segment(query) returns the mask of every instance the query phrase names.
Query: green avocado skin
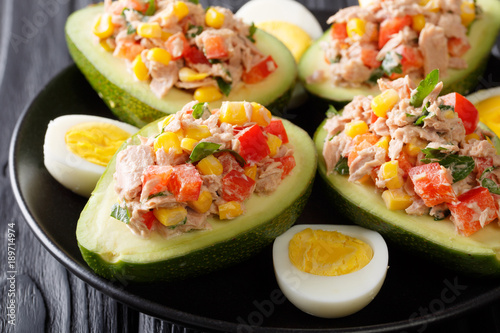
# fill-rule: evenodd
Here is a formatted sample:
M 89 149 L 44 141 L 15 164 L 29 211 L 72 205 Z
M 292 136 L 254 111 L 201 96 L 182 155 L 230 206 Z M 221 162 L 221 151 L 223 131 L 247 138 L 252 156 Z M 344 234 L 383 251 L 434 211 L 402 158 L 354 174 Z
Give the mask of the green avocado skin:
M 473 22 L 468 33 L 470 39 L 471 49 L 465 54 L 464 58 L 469 66 L 465 69 L 461 70 L 449 70 L 449 75 L 443 78 L 444 88 L 443 86 L 442 95 L 452 92 L 457 92 L 463 95 L 470 93 L 477 85 L 479 81 L 483 76 L 491 52 L 490 52 L 495 43 L 497 34 L 500 29 L 500 2 L 497 0 L 477 0 L 477 4 L 482 7 L 482 17 Z M 300 61 L 298 66 L 299 78 L 310 95 L 327 104 L 332 104 L 339 109 L 352 100 L 355 95 L 376 95 L 380 93 L 376 87 L 372 88 L 349 88 L 337 87 L 327 81 L 316 83 L 308 83 L 307 78 L 320 68 L 325 69 L 323 52 L 320 46 L 322 42 L 330 39 L 330 28 L 305 52 Z
M 330 177 L 347 177 L 339 175 L 327 175 L 325 162 L 322 156 L 322 150 L 326 132 L 323 128 L 326 120 L 317 128 L 314 138 L 318 154 L 318 172 L 321 179 L 320 184 L 334 208 L 357 225 L 379 232 L 387 240 L 398 249 L 437 263 L 449 269 L 476 277 L 500 277 L 500 257 L 494 253 L 496 249 L 484 255 L 471 254 L 459 244 L 453 244 L 453 246 L 445 246 L 447 240 L 443 239 L 438 242 L 433 241 L 425 237 L 425 232 L 417 234 L 407 229 L 389 216 L 377 216 L 369 211 L 378 203 L 364 202 L 359 202 L 347 196 L 344 190 L 333 185 Z M 495 136 L 493 141 L 499 152 L 500 140 Z M 363 188 L 359 191 L 369 190 L 367 188 Z
M 278 216 L 268 222 L 257 227 L 234 238 L 213 245 L 207 248 L 182 256 L 163 261 L 143 264 L 139 263 L 130 263 L 121 261 L 111 264 L 102 259 L 99 255 L 79 245 L 83 258 L 98 275 L 111 280 L 139 282 L 162 281 L 175 281 L 204 274 L 239 263 L 257 254 L 265 247 L 273 242 L 275 238 L 290 228 L 301 214 L 309 198 L 312 188 L 313 180 L 312 180 L 303 195 L 291 206 Z

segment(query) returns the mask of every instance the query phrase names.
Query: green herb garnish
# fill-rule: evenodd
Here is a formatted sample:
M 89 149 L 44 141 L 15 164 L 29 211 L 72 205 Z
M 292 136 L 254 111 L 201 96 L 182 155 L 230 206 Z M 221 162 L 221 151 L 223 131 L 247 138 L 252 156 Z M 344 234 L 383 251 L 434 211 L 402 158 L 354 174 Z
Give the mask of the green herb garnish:
M 420 161 L 426 164 L 436 162 L 446 168 L 450 170 L 453 178 L 454 183 L 464 179 L 474 170 L 475 164 L 474 159 L 469 156 L 462 156 L 454 154 L 448 154 L 442 151 L 446 151 L 447 149 L 441 147 L 437 148 L 426 148 L 421 151 L 425 154 L 425 158 Z
M 155 0 L 149 0 L 149 5 L 145 13 L 146 16 L 152 16 L 156 11 L 156 7 Z
M 218 87 L 225 96 L 228 96 L 231 90 L 231 83 L 227 82 L 223 79 L 220 77 L 216 77 L 216 80 Z
M 433 91 L 439 80 L 439 70 L 435 69 L 428 74 L 427 77 L 420 82 L 416 89 L 416 91 L 411 97 L 410 101 L 410 105 L 414 107 L 418 107 L 422 106 L 424 99 Z
M 193 118 L 197 119 L 202 118 L 203 114 L 207 111 L 209 111 L 208 105 L 209 104 L 205 102 L 203 103 L 198 103 L 193 106 L 193 110 L 192 114 Z
M 252 22 L 249 28 L 249 35 L 246 37 L 253 43 L 255 43 L 255 40 L 254 35 L 257 29 L 254 23 L 255 22 Z
M 335 107 L 334 106 L 330 104 L 327 111 L 326 110 L 326 115 L 329 119 L 330 118 L 334 116 L 337 116 L 341 114 L 341 112 L 337 111 Z
M 491 193 L 495 194 L 500 195 L 500 187 L 496 182 L 489 178 L 486 178 L 487 174 L 492 172 L 497 167 L 490 167 L 486 169 L 485 169 L 482 174 L 480 178 L 481 187 L 482 186 L 488 189 Z
M 218 151 L 218 150 L 221 145 L 221 144 L 214 143 L 210 142 L 199 142 L 194 148 L 189 157 L 190 157 L 191 162 L 196 162 Z
M 337 163 L 334 169 L 337 172 L 341 175 L 349 175 L 349 170 L 348 161 L 346 157 L 342 157 Z
M 115 203 L 112 207 L 110 216 L 114 218 L 127 224 L 130 222 L 130 214 L 127 208 L 124 208 L 119 205 L 121 204 Z

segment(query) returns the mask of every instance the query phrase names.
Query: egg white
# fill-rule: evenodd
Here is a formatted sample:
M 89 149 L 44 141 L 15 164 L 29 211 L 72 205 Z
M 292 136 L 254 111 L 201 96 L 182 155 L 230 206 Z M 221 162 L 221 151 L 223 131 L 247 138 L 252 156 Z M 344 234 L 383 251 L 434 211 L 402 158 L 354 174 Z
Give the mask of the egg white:
M 378 293 L 384 282 L 388 266 L 388 251 L 386 243 L 379 233 L 358 226 L 338 225 L 296 225 L 277 238 L 273 246 L 273 259 L 276 278 L 280 288 L 289 301 L 302 311 L 318 317 L 329 318 L 337 318 L 347 316 L 360 310 L 370 303 Z M 295 234 L 307 228 L 331 231 L 337 231 L 346 235 L 357 238 L 367 243 L 373 250 L 373 258 L 366 266 L 357 271 L 348 274 L 337 276 L 320 276 L 304 272 L 295 267 L 289 259 L 289 243 Z
M 59 117 L 49 122 L 45 136 L 43 148 L 44 156 L 44 164 L 49 173 L 60 183 L 65 187 L 74 192 L 85 197 L 89 197 L 101 175 L 104 171 L 106 167 L 92 163 L 70 151 L 66 145 L 65 140 L 65 134 L 72 126 L 83 123 L 91 122 L 110 123 L 132 134 L 136 133 L 138 129 L 131 125 L 111 119 L 102 117 L 86 115 L 74 115 L 67 115 Z
M 240 18 L 245 22 L 249 24 L 267 21 L 284 21 L 294 24 L 304 30 L 313 39 L 319 38 L 323 33 L 321 25 L 312 13 L 304 6 L 300 3 L 293 0 L 251 0 L 242 6 L 235 14 L 235 16 Z

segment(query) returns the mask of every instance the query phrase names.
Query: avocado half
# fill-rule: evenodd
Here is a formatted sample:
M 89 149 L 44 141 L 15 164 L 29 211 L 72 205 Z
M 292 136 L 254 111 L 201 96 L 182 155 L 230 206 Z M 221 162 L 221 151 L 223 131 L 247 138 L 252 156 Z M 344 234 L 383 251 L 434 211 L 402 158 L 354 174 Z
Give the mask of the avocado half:
M 500 29 L 500 2 L 497 0 L 477 0 L 476 2 L 482 9 L 481 17 L 472 23 L 468 35 L 471 48 L 465 55 L 464 58 L 468 65 L 467 69 L 459 70 L 449 69 L 447 77 L 441 78 L 444 86 L 441 94 L 446 94 L 450 92 L 457 92 L 463 95 L 467 94 L 475 88 L 485 70 L 491 49 L 495 43 L 498 32 Z M 327 70 L 329 65 L 325 62 L 321 43 L 328 41 L 330 37 L 330 29 L 324 33 L 322 37 L 315 41 L 304 54 L 301 59 L 298 66 L 298 75 L 306 90 L 312 95 L 341 107 L 351 101 L 356 95 L 378 95 L 380 92 L 376 85 L 371 88 L 366 87 L 354 88 L 349 88 L 334 86 L 331 82 L 327 81 L 315 83 L 307 83 L 306 79 L 317 70 Z
M 160 99 L 151 90 L 148 83 L 136 80 L 133 74 L 127 70 L 125 60 L 117 58 L 100 46 L 96 41 L 92 32 L 92 28 L 98 15 L 103 14 L 103 5 L 93 5 L 79 10 L 70 15 L 66 23 L 65 30 L 67 43 L 70 54 L 78 67 L 99 95 L 115 115 L 121 120 L 140 127 L 154 120 L 177 111 L 193 99 L 193 93 L 173 87 L 167 95 Z M 296 81 L 297 71 L 295 60 L 285 45 L 271 35 L 261 30 L 257 30 L 255 34 L 256 46 L 265 54 L 271 55 L 278 66 L 277 70 L 270 75 L 264 80 L 255 84 L 243 84 L 233 88 L 230 94 L 224 100 L 240 101 L 244 100 L 257 102 L 267 107 L 273 114 L 280 115 L 288 104 Z M 219 107 L 222 100 L 215 102 L 210 102 L 211 106 L 215 108 Z
M 114 187 L 115 157 L 111 160 L 83 210 L 78 221 L 76 233 L 78 244 L 84 259 L 97 274 L 111 280 L 126 280 L 134 282 L 171 281 L 207 273 L 242 261 L 257 253 L 293 225 L 301 213 L 309 197 L 316 172 L 317 156 L 313 141 L 305 131 L 286 120 L 282 120 L 288 134 L 289 141 L 293 145 L 296 166 L 271 195 L 261 196 L 254 194 L 245 202 L 246 213 L 232 220 L 209 219 L 213 230 L 194 231 L 166 239 L 153 232 L 149 238 L 142 238 L 133 234 L 124 223 L 110 216 L 111 208 L 118 200 Z M 129 143 L 125 143 L 119 150 L 125 149 L 127 145 L 139 143 L 138 135 L 150 137 L 158 134 L 157 121 L 142 128 Z
M 358 225 L 374 230 L 382 234 L 384 238 L 403 249 L 443 265 L 445 267 L 474 276 L 500 276 L 500 225 L 494 221 L 479 231 L 468 237 L 458 234 L 453 223 L 447 219 L 436 222 L 432 216 L 415 216 L 406 214 L 404 210 L 392 211 L 387 209 L 382 197 L 376 190 L 374 185 L 365 185 L 349 182 L 348 177 L 335 173 L 327 174 L 325 161 L 322 154 L 324 143 L 327 133 L 323 128 L 326 119 L 318 128 L 314 136 L 314 140 L 318 155 L 318 171 L 326 188 L 332 206 Z M 500 140 L 495 136 L 493 142 L 500 153 Z

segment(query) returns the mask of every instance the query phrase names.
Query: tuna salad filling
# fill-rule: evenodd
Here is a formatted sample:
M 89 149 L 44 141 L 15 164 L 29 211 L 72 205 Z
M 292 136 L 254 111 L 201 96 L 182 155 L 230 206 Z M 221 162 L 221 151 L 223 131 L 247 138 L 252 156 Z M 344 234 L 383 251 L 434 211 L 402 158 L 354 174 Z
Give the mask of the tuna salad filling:
M 349 181 L 373 185 L 380 193 L 389 210 L 404 210 L 411 215 L 431 215 L 437 220 L 450 218 L 459 233 L 469 236 L 498 218 L 500 198 L 500 158 L 492 141 L 494 134 L 478 126 L 478 113 L 474 105 L 458 93 L 439 96 L 442 86 L 438 71 L 434 69 L 416 88 L 408 76 L 394 80 L 379 79 L 378 85 L 382 93 L 377 96 L 358 96 L 346 106 L 341 114 L 331 109 L 330 117 L 324 125 L 327 135 L 323 149 L 323 153 L 328 174 L 337 173 L 349 177 Z
M 196 100 L 208 102 L 229 94 L 232 88 L 243 82 L 251 84 L 261 81 L 278 67 L 271 56 L 264 55 L 256 48 L 254 39 L 255 27 L 244 23 L 235 17 L 231 11 L 225 8 L 216 6 L 210 7 L 206 10 L 196 1 L 168 0 L 104 0 L 105 11 L 96 21 L 93 32 L 101 46 L 116 57 L 125 59 L 131 74 L 138 80 L 148 82 L 153 93 L 160 98 L 164 97 L 172 87 L 193 91 Z
M 314 73 L 308 80 L 312 82 L 324 80 L 330 80 L 335 86 L 355 87 L 376 85 L 379 78 L 397 79 L 407 75 L 417 82 L 433 69 L 439 69 L 442 77 L 446 77 L 448 69 L 463 69 L 468 66 L 463 57 L 470 48 L 467 33 L 469 27 L 479 14 L 479 9 L 473 1 L 460 0 L 369 0 L 360 2 L 362 6 L 354 6 L 342 9 L 328 19 L 327 23 L 332 24 L 330 32 L 330 40 L 322 44 L 326 61 L 329 65 L 327 73 L 321 72 Z
M 155 231 L 165 237 L 170 237 L 194 230 L 204 230 L 212 228 L 207 218 L 213 216 L 223 220 L 232 219 L 245 213 L 245 201 L 253 195 L 271 195 L 295 166 L 293 148 L 288 141 L 288 136 L 281 120 L 272 118 L 270 111 L 258 103 L 240 102 L 223 102 L 220 109 L 210 110 L 207 103 L 190 102 L 181 111 L 167 117 L 159 123 L 160 134 L 154 137 L 140 137 L 141 145 L 130 145 L 116 156 L 115 189 L 120 201 L 111 208 L 111 216 L 124 222 L 134 234 L 144 237 Z

